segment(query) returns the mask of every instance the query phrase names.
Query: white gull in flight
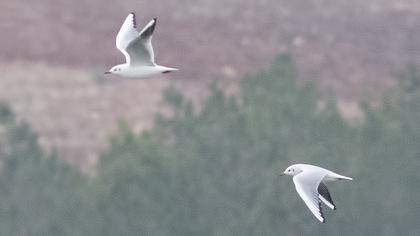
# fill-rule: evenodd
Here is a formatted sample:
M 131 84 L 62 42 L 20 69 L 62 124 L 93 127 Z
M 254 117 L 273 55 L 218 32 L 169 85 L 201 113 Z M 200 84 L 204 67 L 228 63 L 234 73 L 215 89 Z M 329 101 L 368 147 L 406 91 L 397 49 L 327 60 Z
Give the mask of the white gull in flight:
M 142 78 L 164 73 L 168 73 L 173 71 L 177 71 L 179 69 L 157 65 L 154 59 L 154 54 L 151 41 L 153 32 L 156 24 L 156 18 L 152 19 L 139 33 L 136 28 L 136 19 L 134 13 L 130 13 L 126 18 L 116 37 L 116 46 L 124 55 L 126 60 L 126 64 L 120 64 L 113 67 L 104 74 L 114 74 L 126 77 L 133 77 Z
M 331 171 L 317 166 L 305 164 L 296 164 L 288 167 L 281 175 L 288 175 L 293 176 L 293 180 L 296 189 L 299 195 L 316 218 L 321 222 L 325 222 L 321 206 L 321 201 L 329 207 L 335 211 L 336 207 L 332 200 L 331 196 L 324 182 L 342 180 L 352 180 L 352 178 L 337 174 Z

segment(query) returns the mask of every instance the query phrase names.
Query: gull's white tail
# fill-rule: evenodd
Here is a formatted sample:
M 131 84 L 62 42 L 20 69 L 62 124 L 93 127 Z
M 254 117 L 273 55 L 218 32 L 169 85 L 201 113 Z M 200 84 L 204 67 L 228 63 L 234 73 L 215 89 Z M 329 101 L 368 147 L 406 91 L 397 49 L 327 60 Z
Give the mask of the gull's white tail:
M 349 177 L 337 174 L 337 173 L 332 172 L 330 173 L 325 177 L 329 178 L 327 179 L 332 181 L 337 180 L 354 180 L 350 177 Z
M 176 68 L 169 67 L 157 65 L 156 67 L 161 71 L 161 73 L 165 74 L 166 73 L 177 71 L 179 70 Z

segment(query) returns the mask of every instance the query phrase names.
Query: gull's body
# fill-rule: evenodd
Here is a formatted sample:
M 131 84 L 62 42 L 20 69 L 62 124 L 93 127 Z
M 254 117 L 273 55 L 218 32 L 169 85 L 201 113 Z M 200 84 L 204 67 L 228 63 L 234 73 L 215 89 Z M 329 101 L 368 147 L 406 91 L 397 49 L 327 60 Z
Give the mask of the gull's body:
M 288 167 L 281 175 L 288 175 L 293 176 L 293 180 L 296 189 L 299 195 L 305 203 L 310 210 L 319 221 L 325 222 L 321 206 L 321 201 L 329 207 L 335 211 L 336 207 L 324 182 L 334 181 L 341 180 L 352 180 L 352 178 L 341 175 L 320 167 L 312 165 L 302 164 L 296 164 Z
M 151 41 L 156 23 L 156 19 L 151 20 L 140 32 L 137 31 L 136 26 L 135 13 L 129 13 L 116 37 L 116 46 L 124 55 L 126 60 L 126 64 L 120 64 L 113 67 L 105 73 L 110 73 L 120 75 L 126 77 L 133 77 L 142 78 L 164 73 L 168 73 L 173 71 L 177 71 L 179 69 L 157 65 L 154 59 L 154 53 Z

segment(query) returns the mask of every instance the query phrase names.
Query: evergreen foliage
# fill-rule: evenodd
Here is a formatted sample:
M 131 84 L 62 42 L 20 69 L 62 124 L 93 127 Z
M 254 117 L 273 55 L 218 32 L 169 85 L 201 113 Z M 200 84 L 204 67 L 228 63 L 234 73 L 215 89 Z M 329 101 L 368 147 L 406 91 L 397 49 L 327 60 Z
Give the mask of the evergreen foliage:
M 420 77 L 415 68 L 411 68 L 401 76 L 400 85 L 385 95 L 381 107 L 372 109 L 368 102 L 362 104 L 363 121 L 356 123 L 341 118 L 334 101 L 321 102 L 312 83 L 298 81 L 291 59 L 285 55 L 280 55 L 269 70 L 255 75 L 245 76 L 241 81 L 239 95 L 227 96 L 215 83 L 211 87 L 211 94 L 198 109 L 176 89 L 169 88 L 164 94 L 171 116 L 157 114 L 154 129 L 140 134 L 133 133 L 128 125 L 122 122 L 118 131 L 110 140 L 109 145 L 101 155 L 96 174 L 91 180 L 42 150 L 37 143 L 35 135 L 26 124 L 17 122 L 7 106 L 0 105 L 0 235 L 127 235 L 186 236 L 227 235 L 419 235 L 420 193 L 418 186 L 420 179 L 420 91 L 418 87 Z M 324 207 L 327 223 L 321 225 L 311 214 L 297 194 L 290 178 L 278 176 L 280 172 L 292 163 L 312 163 L 355 178 L 353 182 L 328 185 L 338 208 L 336 212 Z

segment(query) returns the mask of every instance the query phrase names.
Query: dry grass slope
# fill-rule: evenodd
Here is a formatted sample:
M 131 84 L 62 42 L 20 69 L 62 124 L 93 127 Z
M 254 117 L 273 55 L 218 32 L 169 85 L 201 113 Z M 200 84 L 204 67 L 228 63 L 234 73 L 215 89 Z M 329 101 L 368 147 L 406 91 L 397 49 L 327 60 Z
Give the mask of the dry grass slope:
M 53 67 L 43 64 L 15 63 L 1 66 L 1 71 L 8 72 L 2 78 L 0 99 L 10 102 L 14 111 L 18 114 L 21 119 L 30 121 L 34 128 L 40 135 L 41 144 L 51 150 L 56 148 L 63 157 L 73 163 L 82 165 L 83 169 L 88 169 L 95 163 L 98 151 L 105 145 L 105 138 L 113 132 L 116 127 L 118 119 L 127 120 L 137 130 L 145 129 L 151 125 L 152 117 L 161 107 L 160 101 L 161 97 L 160 93 L 153 93 L 149 91 L 160 91 L 169 84 L 169 79 L 161 79 L 132 81 L 112 79 L 94 75 L 82 70 L 76 70 L 63 67 Z

